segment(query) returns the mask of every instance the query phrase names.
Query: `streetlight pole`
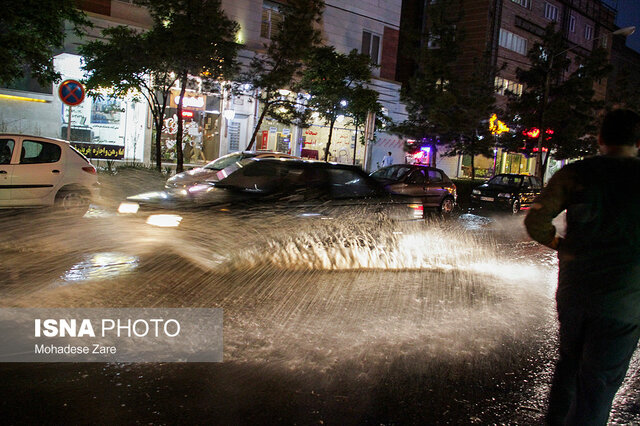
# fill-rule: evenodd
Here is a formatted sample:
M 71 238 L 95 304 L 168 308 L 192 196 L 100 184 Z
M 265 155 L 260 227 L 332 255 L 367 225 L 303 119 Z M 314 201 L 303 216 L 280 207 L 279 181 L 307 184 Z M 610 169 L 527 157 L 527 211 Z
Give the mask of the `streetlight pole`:
M 566 53 L 574 48 L 576 46 L 572 46 L 550 57 L 549 61 L 549 65 L 546 73 L 542 104 L 539 120 L 539 133 L 537 146 L 536 165 L 536 176 L 542 179 L 543 171 L 542 151 L 544 138 L 546 133 L 544 116 L 546 111 L 549 96 L 551 80 L 551 75 L 553 68 L 554 59 Z M 620 35 L 627 37 L 634 33 L 636 28 L 635 26 L 629 26 L 617 30 L 611 33 L 613 35 Z M 603 35 L 592 40 L 594 44 L 598 40 L 606 36 L 607 35 Z

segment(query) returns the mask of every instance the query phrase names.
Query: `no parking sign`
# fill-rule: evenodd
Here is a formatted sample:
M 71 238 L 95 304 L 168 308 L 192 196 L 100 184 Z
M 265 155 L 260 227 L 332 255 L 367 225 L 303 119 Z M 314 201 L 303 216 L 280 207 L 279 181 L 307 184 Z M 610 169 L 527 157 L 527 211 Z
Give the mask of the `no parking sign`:
M 62 82 L 59 87 L 58 93 L 60 98 L 63 103 L 69 106 L 67 129 L 67 141 L 71 141 L 71 111 L 73 106 L 76 106 L 83 102 L 85 95 L 85 90 L 83 85 L 76 80 L 69 79 Z

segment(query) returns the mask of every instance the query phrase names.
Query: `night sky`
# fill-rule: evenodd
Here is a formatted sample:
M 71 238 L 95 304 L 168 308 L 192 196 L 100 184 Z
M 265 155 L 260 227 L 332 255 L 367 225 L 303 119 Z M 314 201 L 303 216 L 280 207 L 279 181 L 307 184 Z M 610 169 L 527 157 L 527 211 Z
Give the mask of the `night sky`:
M 605 2 L 618 9 L 616 24 L 621 28 L 629 26 L 636 26 L 636 32 L 627 38 L 627 45 L 640 53 L 640 0 L 605 0 Z

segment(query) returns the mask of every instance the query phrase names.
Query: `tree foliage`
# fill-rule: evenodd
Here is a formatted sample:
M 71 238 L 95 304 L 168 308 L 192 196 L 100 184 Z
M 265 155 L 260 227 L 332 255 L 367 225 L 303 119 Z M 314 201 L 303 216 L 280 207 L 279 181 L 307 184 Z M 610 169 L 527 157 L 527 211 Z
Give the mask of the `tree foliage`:
M 164 56 L 177 76 L 180 87 L 180 98 L 177 104 L 178 125 L 176 137 L 177 171 L 183 171 L 182 138 L 183 134 L 182 105 L 190 75 L 210 82 L 233 78 L 238 66 L 236 58 L 239 47 L 235 40 L 239 25 L 234 21 L 228 18 L 222 9 L 220 0 L 137 0 L 139 4 L 147 6 L 154 21 L 152 32 L 164 48 Z
M 329 126 L 329 136 L 325 147 L 324 160 L 328 159 L 334 125 L 340 115 L 346 116 L 350 114 L 349 105 L 356 96 L 363 96 L 370 100 L 378 96 L 377 92 L 367 87 L 371 80 L 371 58 L 354 50 L 347 54 L 336 52 L 333 46 L 324 46 L 313 49 L 309 59 L 300 84 L 301 91 L 305 91 L 311 96 L 308 103 Z M 361 117 L 362 112 L 358 110 L 357 114 Z M 356 110 L 353 110 L 352 115 L 356 115 Z
M 406 104 L 408 117 L 404 122 L 398 124 L 394 129 L 399 133 L 417 140 L 426 139 L 449 133 L 455 128 L 455 123 L 450 119 L 456 99 L 454 90 L 458 84 L 458 74 L 456 70 L 455 63 L 460 53 L 460 42 L 462 35 L 456 24 L 461 20 L 461 13 L 455 13 L 447 8 L 444 2 L 435 2 L 428 5 L 426 13 L 430 18 L 428 24 L 428 32 L 422 35 L 424 41 L 417 51 L 411 53 L 418 58 L 415 74 L 403 88 L 401 94 L 402 101 Z
M 290 91 L 301 76 L 304 59 L 308 56 L 311 49 L 321 41 L 321 33 L 317 28 L 325 2 L 321 0 L 300 0 L 279 6 L 282 18 L 272 30 L 271 41 L 265 45 L 265 50 L 255 54 L 251 61 L 250 66 L 240 79 L 243 87 L 247 84 L 253 92 L 254 99 L 261 104 L 262 109 L 252 135 L 248 149 L 252 148 L 258 131 L 265 117 L 273 118 L 282 123 L 287 124 L 295 123 L 300 124 L 306 122 L 308 115 L 308 109 L 301 107 L 302 99 L 294 93 L 292 97 Z
M 594 153 L 596 148 L 597 115 L 603 106 L 603 102 L 594 98 L 594 84 L 606 76 L 610 72 L 605 49 L 596 46 L 587 57 L 576 56 L 572 61 L 567 54 L 572 50 L 566 46 L 563 35 L 551 24 L 546 28 L 544 36 L 540 42 L 536 42 L 526 54 L 531 64 L 530 69 L 517 69 L 517 80 L 525 86 L 522 96 L 510 95 L 509 110 L 512 120 L 519 128 L 507 147 L 513 150 L 522 144 L 521 130 L 535 128 L 540 129 L 540 137 L 547 154 L 542 158 L 544 149 L 538 151 L 538 163 L 542 165 L 538 172 L 543 179 L 551 151 L 557 159 L 580 157 Z M 552 133 L 547 133 L 547 129 L 551 129 Z
M 165 114 L 172 88 L 178 81 L 181 90 L 177 116 L 181 117 L 182 103 L 190 76 L 201 78 L 205 86 L 214 88 L 216 82 L 232 76 L 237 66 L 235 58 L 239 47 L 235 41 L 235 34 L 239 26 L 224 15 L 218 0 L 142 0 L 137 3 L 147 6 L 153 18 L 152 28 L 145 32 L 139 32 L 124 26 L 103 29 L 104 40 L 91 41 L 79 49 L 85 60 L 85 66 L 88 76 L 85 82 L 92 92 L 99 95 L 105 87 L 112 90 L 114 95 L 121 96 L 134 90 L 144 97 L 151 109 L 155 127 L 156 167 L 161 170 L 161 136 Z M 179 118 L 176 138 L 177 172 L 183 169 L 182 143 L 183 121 Z
M 106 95 L 120 97 L 130 94 L 137 94 L 145 99 L 151 110 L 155 132 L 156 169 L 161 172 L 161 157 L 162 149 L 161 138 L 165 114 L 172 88 L 176 82 L 177 78 L 172 65 L 166 58 L 158 34 L 152 31 L 142 33 L 125 26 L 106 28 L 102 33 L 105 41 L 96 40 L 79 47 L 85 62 L 83 67 L 87 74 L 84 82 L 90 95 L 98 97 Z M 137 52 L 133 56 L 130 52 Z
M 462 17 L 462 5 L 458 0 L 450 2 L 431 2 L 427 7 L 427 33 L 422 36 L 425 41 L 415 54 L 418 58 L 416 71 L 413 77 L 403 89 L 401 94 L 403 102 L 407 105 L 408 119 L 393 127 L 395 132 L 419 141 L 426 140 L 433 141 L 434 148 L 437 143 L 444 145 L 444 155 L 470 155 L 472 159 L 476 155 L 490 156 L 493 141 L 488 132 L 487 120 L 493 112 L 495 100 L 493 81 L 496 71 L 491 65 L 487 54 L 477 59 L 474 73 L 470 75 L 462 74 L 455 66 L 461 52 L 461 44 L 464 40 L 464 32 L 457 26 Z M 472 164 L 472 175 L 476 171 Z
M 25 0 L 17 2 L 3 2 L 3 12 L 0 18 L 0 59 L 2 63 L 0 70 L 0 84 L 6 85 L 22 77 L 27 70 L 42 84 L 60 80 L 60 74 L 54 69 L 53 62 L 54 50 L 62 48 L 66 37 L 65 22 L 69 23 L 73 32 L 80 36 L 83 27 L 91 26 L 85 15 L 76 8 L 76 2 L 72 0 Z

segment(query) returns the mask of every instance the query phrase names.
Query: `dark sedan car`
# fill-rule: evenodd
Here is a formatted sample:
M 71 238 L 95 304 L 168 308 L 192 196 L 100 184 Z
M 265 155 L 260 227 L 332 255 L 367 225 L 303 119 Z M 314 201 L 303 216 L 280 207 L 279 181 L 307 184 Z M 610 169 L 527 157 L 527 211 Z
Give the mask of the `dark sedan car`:
M 541 192 L 542 186 L 540 181 L 537 177 L 519 174 L 499 174 L 490 179 L 488 182 L 472 190 L 471 201 L 475 207 L 487 207 L 508 210 L 514 214 L 518 213 L 521 209 L 528 209 L 537 195 Z
M 418 165 L 394 165 L 382 168 L 371 174 L 372 177 L 380 182 L 392 193 L 423 198 L 425 208 L 435 209 L 443 215 L 447 215 L 452 213 L 456 205 L 457 195 L 456 186 L 442 170 L 428 166 Z
M 121 207 L 121 213 L 127 213 L 163 210 L 181 211 L 190 209 L 220 211 L 230 214 L 236 212 L 243 215 L 258 214 L 280 214 L 304 217 L 335 217 L 347 215 L 354 217 L 370 214 L 381 214 L 390 219 L 400 220 L 423 219 L 422 198 L 391 194 L 379 183 L 357 167 L 323 162 L 288 159 L 247 159 L 235 163 L 219 172 L 220 180 L 204 184 L 197 184 L 190 187 L 142 194 L 131 197 Z

